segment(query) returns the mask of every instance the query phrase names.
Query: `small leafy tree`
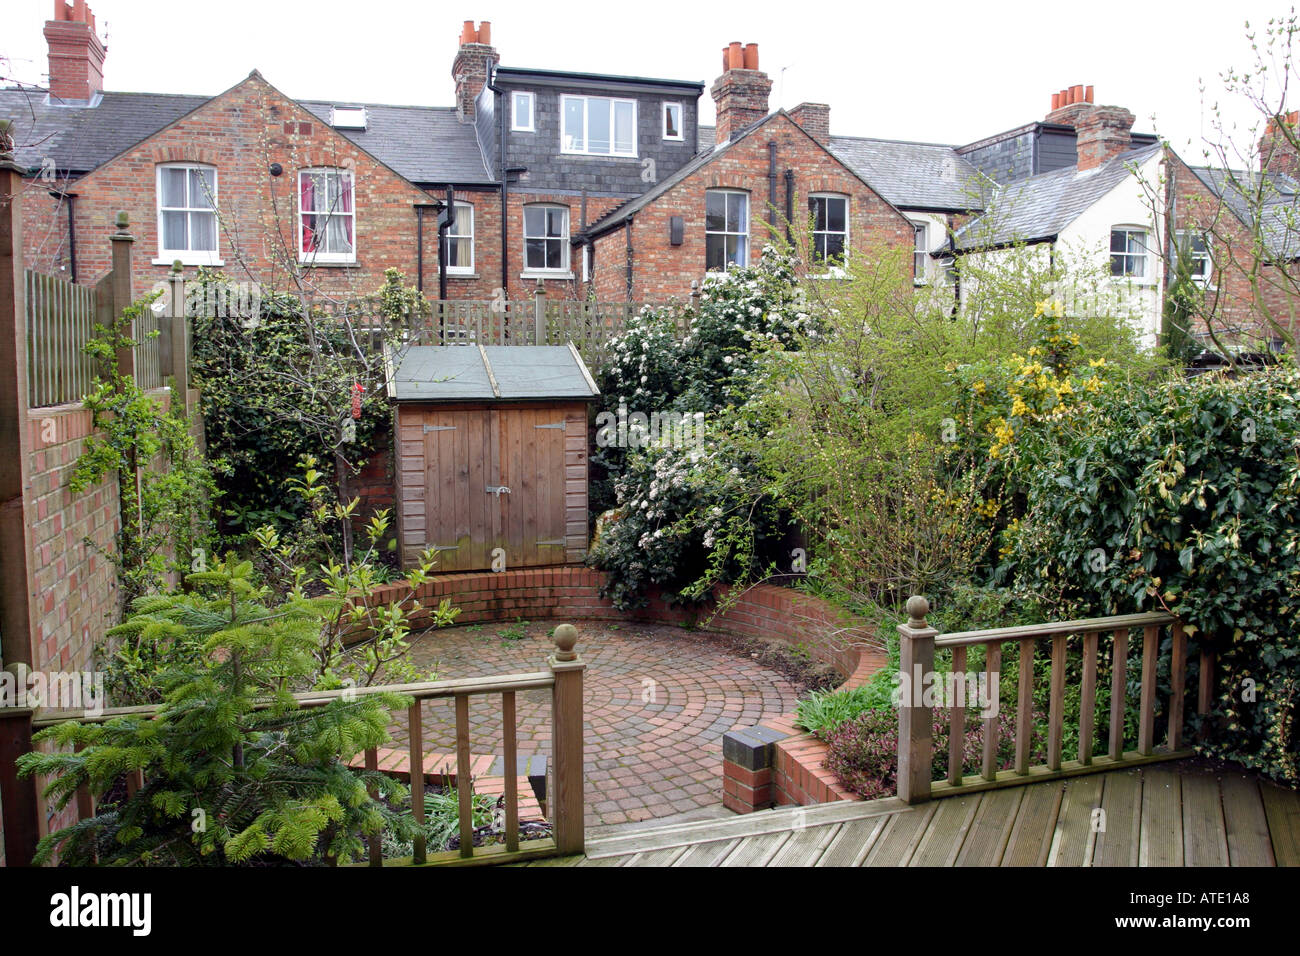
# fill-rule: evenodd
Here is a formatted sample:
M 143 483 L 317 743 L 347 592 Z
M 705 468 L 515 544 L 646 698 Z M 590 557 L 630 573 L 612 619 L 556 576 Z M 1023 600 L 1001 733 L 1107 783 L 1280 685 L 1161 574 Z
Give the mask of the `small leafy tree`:
M 382 549 L 392 550 L 389 540 L 390 517 L 387 509 L 381 509 L 363 525 L 360 547 L 354 550 L 352 563 L 345 567 L 335 549 L 329 527 L 352 522 L 359 504 L 357 498 L 344 505 L 337 502 L 312 457 L 305 457 L 299 464 L 301 477 L 290 480 L 291 487 L 304 501 L 308 510 L 295 530 L 282 536 L 272 525 L 254 529 L 253 536 L 261 548 L 256 558 L 272 591 L 286 600 L 301 600 L 311 593 L 322 611 L 319 642 L 312 653 L 317 666 L 311 678 L 316 687 L 326 689 L 341 686 L 370 686 L 382 675 L 389 684 L 433 679 L 412 666 L 407 658 L 412 618 L 426 609 L 415 597 L 419 587 L 428 581 L 438 558 L 433 550 L 425 550 L 418 564 L 398 579 L 409 589 L 398 601 L 387 598 L 379 591 L 389 580 L 386 567 L 378 562 Z M 460 613 L 446 598 L 428 611 L 427 624 L 434 628 L 451 624 Z M 325 556 L 321 564 L 309 564 L 320 554 Z
M 136 599 L 133 616 L 113 631 L 195 650 L 162 676 L 163 702 L 155 718 L 119 717 L 100 724 L 61 723 L 38 734 L 63 751 L 25 754 L 19 761 L 20 774 L 50 776 L 45 793 L 61 809 L 83 785 L 99 796 L 110 793 L 126 773 L 142 772 L 145 784 L 132 795 L 100 804 L 96 816 L 43 837 L 35 861 L 61 860 L 74 865 L 208 865 L 349 860 L 362 851 L 364 837 L 404 826 L 400 815 L 369 795 L 368 787 L 395 803 L 405 799 L 406 788 L 382 774 L 352 770 L 347 764 L 357 753 L 388 742 L 389 711 L 410 706 L 410 699 L 382 691 L 344 695 L 319 707 L 303 708 L 292 698 L 292 688 L 313 675 L 326 603 L 295 594 L 281 604 L 268 603 L 268 589 L 254 584 L 252 562 L 227 559 L 187 578 L 192 591 Z

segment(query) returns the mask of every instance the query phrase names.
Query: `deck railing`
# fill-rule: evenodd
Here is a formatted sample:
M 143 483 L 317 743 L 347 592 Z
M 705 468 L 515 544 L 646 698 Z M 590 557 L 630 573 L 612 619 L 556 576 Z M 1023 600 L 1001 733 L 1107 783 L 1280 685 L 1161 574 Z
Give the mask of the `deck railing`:
M 925 620 L 930 608 L 924 597 L 914 596 L 907 601 L 908 621 L 899 627 L 901 684 L 898 756 L 898 796 L 908 804 L 953 794 L 1014 785 L 1188 756 L 1186 741 L 1188 650 L 1184 625 L 1172 614 L 1153 612 L 939 635 Z M 969 687 L 947 702 L 950 718 L 946 779 L 934 781 L 933 729 L 936 692 L 923 693 L 937 682 L 935 652 L 951 651 L 951 674 L 965 676 L 969 648 L 983 647 L 985 688 L 1001 687 L 1003 645 L 1016 643 L 1018 654 L 1013 769 L 998 769 L 1000 734 L 997 714 L 984 714 L 980 773 L 965 776 L 962 761 L 970 700 Z M 1034 662 L 1040 642 L 1049 644 L 1050 665 L 1045 762 L 1030 765 L 1034 729 Z M 1068 658 L 1073 646 L 1079 647 L 1079 707 L 1077 759 L 1068 759 L 1063 749 Z M 1140 630 L 1141 656 L 1136 749 L 1125 751 L 1130 632 Z M 1096 721 L 1099 663 L 1104 659 L 1103 636 L 1110 634 L 1110 706 L 1104 756 L 1097 753 Z M 1163 711 L 1166 727 L 1163 744 L 1156 741 L 1158 679 L 1162 636 L 1167 630 L 1170 642 L 1167 705 Z M 1198 713 L 1209 713 L 1213 691 L 1213 654 L 1202 647 L 1199 653 Z
M 510 675 L 297 693 L 294 697 L 301 707 L 319 707 L 350 696 L 387 692 L 414 698 L 407 712 L 412 815 L 417 831 L 411 863 L 506 862 L 517 859 L 582 853 L 584 847 L 583 676 L 586 665 L 574 649 L 578 633 L 572 625 L 562 624 L 554 629 L 555 652 L 547 659 L 547 670 Z M 429 855 L 423 834 L 425 762 L 422 710 L 423 701 L 453 698 L 455 711 L 456 787 L 459 804 L 459 850 Z M 546 811 L 552 826 L 552 837 L 520 842 L 519 834 L 518 757 L 516 694 L 548 688 L 552 691 L 552 784 L 546 792 Z M 500 695 L 504 767 L 504 843 L 475 851 L 473 828 L 469 707 L 470 697 Z M 100 712 L 0 709 L 0 759 L 32 751 L 31 737 L 36 731 L 72 720 L 82 723 L 101 723 L 124 716 L 153 717 L 159 709 L 155 706 L 105 708 Z M 38 813 L 33 812 L 29 821 L 5 814 L 6 855 L 9 865 L 22 865 L 32 858 Z M 13 759 L 0 761 L 0 783 L 20 797 L 21 804 L 35 811 L 40 803 L 33 779 L 19 780 L 14 774 Z M 94 816 L 94 798 L 84 787 L 77 793 L 76 806 L 79 821 Z M 368 836 L 368 865 L 384 866 L 380 836 Z M 135 771 L 126 775 L 127 794 L 133 795 L 146 784 L 143 772 Z M 366 770 L 378 771 L 379 751 L 371 747 L 364 754 Z M 274 705 L 268 701 L 256 705 L 258 710 Z

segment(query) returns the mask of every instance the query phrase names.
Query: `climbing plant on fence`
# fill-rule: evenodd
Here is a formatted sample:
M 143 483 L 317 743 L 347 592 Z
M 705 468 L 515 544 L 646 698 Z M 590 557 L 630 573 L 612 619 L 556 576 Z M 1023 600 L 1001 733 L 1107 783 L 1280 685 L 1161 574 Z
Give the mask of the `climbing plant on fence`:
M 141 299 L 122 311 L 109 328 L 99 324 L 85 350 L 98 360 L 101 369 L 83 403 L 92 414 L 93 427 L 68 483 L 74 494 L 79 494 L 112 473 L 119 477 L 121 518 L 115 553 L 107 555 L 118 570 L 124 603 L 162 586 L 169 574 L 188 571 L 196 553 L 202 556 L 209 544 L 211 526 L 208 516 L 215 487 L 210 470 L 192 435 L 181 401 L 173 401 L 168 408 L 137 385 L 132 375 L 120 373 L 118 355 L 136 344 L 130 335 L 133 324 L 157 296 Z

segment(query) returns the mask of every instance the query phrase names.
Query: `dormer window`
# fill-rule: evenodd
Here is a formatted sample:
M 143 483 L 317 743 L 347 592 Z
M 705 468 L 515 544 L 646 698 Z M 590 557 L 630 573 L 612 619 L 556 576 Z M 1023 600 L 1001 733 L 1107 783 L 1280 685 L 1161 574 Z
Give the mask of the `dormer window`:
M 663 107 L 663 124 L 662 139 L 673 141 L 680 141 L 684 140 L 683 125 L 683 110 L 681 102 L 664 102 Z
M 561 104 L 562 117 L 561 152 L 571 154 L 633 157 L 637 155 L 636 140 L 637 118 L 636 100 L 564 95 Z
M 533 92 L 521 91 L 515 91 L 511 94 L 512 114 L 511 131 L 530 132 L 535 132 L 535 98 Z
M 367 126 L 367 116 L 365 107 L 355 107 L 333 106 L 330 125 L 338 129 L 356 129 L 365 130 Z

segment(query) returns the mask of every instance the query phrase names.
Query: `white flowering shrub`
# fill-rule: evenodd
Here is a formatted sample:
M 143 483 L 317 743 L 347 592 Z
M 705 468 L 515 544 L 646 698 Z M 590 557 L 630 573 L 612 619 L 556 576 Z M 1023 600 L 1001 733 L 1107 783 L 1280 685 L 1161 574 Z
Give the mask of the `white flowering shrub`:
M 759 353 L 789 348 L 817 334 L 796 276 L 796 259 L 769 245 L 758 265 L 707 276 L 697 305 L 686 309 L 687 333 L 679 335 L 674 315 L 663 309 L 642 311 L 611 344 L 615 357 L 602 373 L 600 384 L 603 400 L 612 412 L 621 405 L 642 412 L 673 411 L 704 415 L 706 437 L 700 443 L 675 448 L 662 441 L 639 448 L 600 447 L 592 459 L 599 473 L 593 483 L 593 506 L 604 513 L 598 524 L 591 562 L 610 573 L 607 592 L 621 608 L 643 603 L 646 586 L 659 585 L 670 599 L 700 599 L 714 581 L 732 580 L 750 573 L 783 528 L 776 508 L 755 506 L 756 472 L 752 458 L 733 437 L 749 426 L 740 409 L 750 400 Z

